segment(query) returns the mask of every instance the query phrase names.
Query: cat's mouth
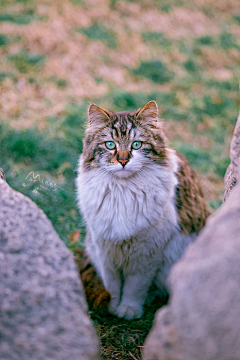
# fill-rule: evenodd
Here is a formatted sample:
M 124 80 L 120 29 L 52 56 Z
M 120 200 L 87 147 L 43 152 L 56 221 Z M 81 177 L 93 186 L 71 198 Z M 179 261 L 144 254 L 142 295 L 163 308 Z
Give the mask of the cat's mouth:
M 122 167 L 121 169 L 118 169 L 113 172 L 115 176 L 125 178 L 123 177 L 128 177 L 133 175 L 134 173 L 134 171 Z
M 135 161 L 135 164 L 131 159 L 127 164 L 123 166 L 119 163 L 114 165 L 108 165 L 108 171 L 114 176 L 118 178 L 126 178 L 134 176 L 142 167 L 143 164 L 139 164 L 141 163 Z

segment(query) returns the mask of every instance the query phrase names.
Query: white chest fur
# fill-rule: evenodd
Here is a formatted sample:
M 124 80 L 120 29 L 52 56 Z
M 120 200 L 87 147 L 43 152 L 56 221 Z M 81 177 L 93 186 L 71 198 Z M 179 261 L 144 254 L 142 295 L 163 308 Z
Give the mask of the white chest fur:
M 80 161 L 79 174 L 77 180 L 77 188 L 79 205 L 92 236 L 96 239 L 105 239 L 117 243 L 135 236 L 141 231 L 150 227 L 158 228 L 161 222 L 170 221 L 174 227 L 177 227 L 177 215 L 174 204 L 174 190 L 177 183 L 177 178 L 173 171 L 169 168 L 157 165 L 146 167 L 130 178 L 116 178 L 113 174 L 99 170 L 93 170 L 83 173 Z

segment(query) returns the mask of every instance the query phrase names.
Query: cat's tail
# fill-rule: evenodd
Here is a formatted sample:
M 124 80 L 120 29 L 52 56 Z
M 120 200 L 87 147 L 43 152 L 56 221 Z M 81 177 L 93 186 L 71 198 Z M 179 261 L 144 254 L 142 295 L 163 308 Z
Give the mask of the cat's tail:
M 96 310 L 104 314 L 108 313 L 108 306 L 111 300 L 111 296 L 109 292 L 105 288 L 100 278 L 97 274 L 95 269 L 92 264 L 84 249 L 72 249 L 75 254 L 75 261 L 78 267 L 79 272 L 81 277 L 85 292 L 87 302 L 90 310 Z

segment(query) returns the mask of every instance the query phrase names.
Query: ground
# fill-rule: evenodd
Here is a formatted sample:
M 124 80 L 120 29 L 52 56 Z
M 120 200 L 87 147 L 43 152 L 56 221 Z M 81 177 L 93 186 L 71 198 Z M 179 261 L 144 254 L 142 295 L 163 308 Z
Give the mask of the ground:
M 154 318 L 154 315 L 158 308 L 162 306 L 166 303 L 166 299 L 156 298 L 152 305 L 146 307 L 145 313 L 141 319 L 129 321 L 128 320 L 118 319 L 111 315 L 103 316 L 95 312 L 91 312 L 91 317 L 94 323 L 98 335 L 101 341 L 101 358 L 107 360 L 113 359 L 122 360 L 140 360 L 144 342 L 152 326 Z
M 223 193 L 223 177 L 229 162 L 229 145 L 239 109 L 238 92 L 238 81 L 240 74 L 240 0 L 149 0 L 129 1 L 107 0 L 15 0 L 0 0 L 0 165 L 4 169 L 8 183 L 14 188 L 32 198 L 45 212 L 62 239 L 69 248 L 83 246 L 85 230 L 76 206 L 75 183 L 78 156 L 81 152 L 88 104 L 94 102 L 103 107 L 115 110 L 132 110 L 144 105 L 149 100 L 156 100 L 164 122 L 170 145 L 184 154 L 199 175 L 209 206 L 213 211 L 220 206 Z M 138 359 L 140 352 L 134 350 L 140 348 L 152 321 L 148 320 L 145 330 L 139 335 L 139 330 L 144 322 L 127 322 L 110 318 L 103 319 L 92 313 L 98 333 L 109 324 L 107 333 L 103 337 L 102 357 L 108 359 Z M 123 328 L 119 344 L 109 339 Z M 122 349 L 131 343 L 137 344 L 134 349 L 130 346 L 128 354 Z

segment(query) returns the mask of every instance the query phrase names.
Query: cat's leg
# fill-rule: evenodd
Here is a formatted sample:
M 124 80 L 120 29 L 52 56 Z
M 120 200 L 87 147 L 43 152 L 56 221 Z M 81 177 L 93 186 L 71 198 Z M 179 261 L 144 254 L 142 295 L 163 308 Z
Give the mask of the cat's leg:
M 111 314 L 115 313 L 116 309 L 119 304 L 121 296 L 121 289 L 122 285 L 121 274 L 111 265 L 107 259 L 104 260 L 103 256 L 101 256 L 101 251 L 96 243 L 93 242 L 89 233 L 88 233 L 86 245 L 87 254 L 88 254 L 94 266 L 102 280 L 105 288 L 111 295 L 111 300 L 108 309 Z
M 177 233 L 172 239 L 171 241 L 167 243 L 167 244 L 163 250 L 163 261 L 157 272 L 155 279 L 155 283 L 159 291 L 159 295 L 165 295 L 168 293 L 167 278 L 173 265 L 179 260 L 186 250 L 186 249 L 191 242 L 195 240 L 196 236 L 195 233 L 188 235 Z
M 104 285 L 106 289 L 111 295 L 111 300 L 108 309 L 110 313 L 115 314 L 117 308 L 120 302 L 121 294 L 121 289 L 122 285 L 121 276 L 120 272 L 115 269 L 110 265 L 102 264 L 102 276 Z
M 107 258 L 105 258 L 103 253 L 97 244 L 97 242 L 92 241 L 92 237 L 88 231 L 86 238 L 86 249 L 89 256 L 91 260 L 103 282 L 105 288 L 111 295 L 111 300 L 109 306 L 109 312 L 114 314 L 116 309 L 119 304 L 121 295 L 121 288 L 122 284 L 121 277 L 120 273 L 114 268 Z
M 93 237 L 90 232 L 89 229 L 87 229 L 87 233 L 85 239 L 86 252 L 92 263 L 99 276 L 102 278 L 101 263 L 99 257 L 99 250 L 97 244 L 96 246 L 96 242 L 93 241 Z
M 124 284 L 123 286 L 121 302 L 117 309 L 115 313 L 118 317 L 127 319 L 129 320 L 139 318 L 142 316 L 143 310 L 143 306 L 146 300 L 148 293 L 149 288 L 153 281 L 155 274 L 155 269 L 151 269 L 151 271 L 144 273 L 145 272 L 140 272 L 133 274 L 129 274 L 124 277 Z

